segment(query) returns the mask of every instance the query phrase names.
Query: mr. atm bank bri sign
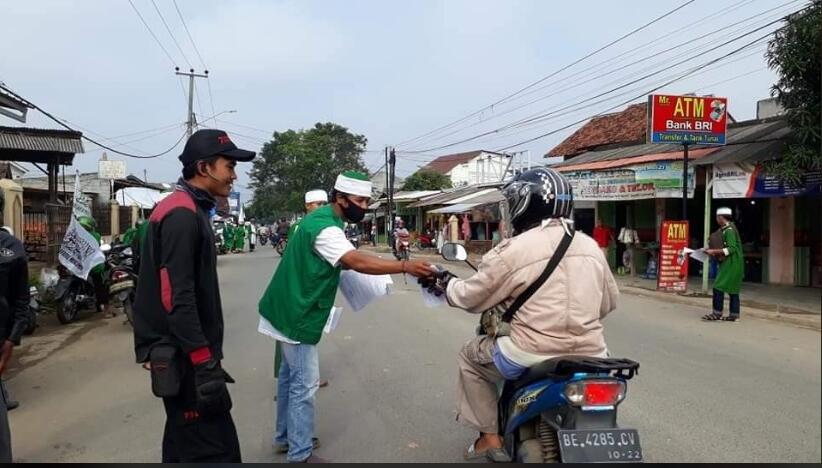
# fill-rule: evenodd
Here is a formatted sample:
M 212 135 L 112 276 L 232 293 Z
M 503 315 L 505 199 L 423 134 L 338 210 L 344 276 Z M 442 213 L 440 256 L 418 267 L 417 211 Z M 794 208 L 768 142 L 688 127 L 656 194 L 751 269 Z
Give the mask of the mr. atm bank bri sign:
M 665 95 L 649 95 L 649 127 L 648 134 L 650 143 L 686 144 L 705 145 L 724 145 L 726 140 L 727 118 L 727 98 Z

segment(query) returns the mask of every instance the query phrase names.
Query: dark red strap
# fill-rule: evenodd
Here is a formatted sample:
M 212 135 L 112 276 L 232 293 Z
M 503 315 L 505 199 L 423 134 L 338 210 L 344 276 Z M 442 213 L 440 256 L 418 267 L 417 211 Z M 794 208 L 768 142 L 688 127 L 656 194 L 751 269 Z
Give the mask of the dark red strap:
M 193 365 L 196 365 L 204 363 L 210 360 L 212 357 L 209 347 L 202 347 L 197 349 L 196 349 L 189 353 L 190 359 Z

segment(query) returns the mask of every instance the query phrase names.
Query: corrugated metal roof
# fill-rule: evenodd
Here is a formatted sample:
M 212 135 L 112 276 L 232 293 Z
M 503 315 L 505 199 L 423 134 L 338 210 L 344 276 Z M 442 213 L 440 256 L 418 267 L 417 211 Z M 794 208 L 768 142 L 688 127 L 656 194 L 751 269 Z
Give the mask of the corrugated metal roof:
M 473 207 L 480 205 L 479 203 L 469 203 L 467 204 L 459 204 L 449 205 L 445 207 L 429 211 L 429 213 L 445 214 L 450 213 L 461 213 L 469 211 Z
M 440 190 L 429 190 L 425 191 L 402 191 L 395 193 L 393 197 L 393 201 L 402 201 L 417 200 L 429 196 L 441 193 Z
M 78 132 L 59 130 L 38 129 L 17 127 L 0 127 L 0 149 L 39 152 L 51 152 L 75 154 L 84 152 L 81 138 L 82 134 Z
M 498 187 L 502 184 L 501 183 L 495 182 L 456 188 L 442 192 L 443 193 L 423 198 L 417 202 L 409 205 L 409 207 L 421 207 L 446 204 L 454 200 L 470 194 L 474 194 L 489 188 Z
M 447 204 L 457 204 L 470 202 L 471 203 L 483 203 L 483 200 L 488 199 L 488 203 L 497 201 L 501 201 L 503 197 L 502 197 L 498 188 L 488 188 L 472 194 L 448 201 Z
M 784 119 L 766 121 L 745 122 L 728 127 L 727 145 L 718 147 L 691 149 L 688 158 L 694 158 L 697 165 L 712 164 L 717 161 L 724 161 L 728 158 L 747 158 L 746 154 L 756 150 L 760 153 L 774 150 L 771 144 L 764 149 L 749 145 L 760 145 L 762 140 L 785 138 L 791 132 Z M 562 171 L 603 169 L 626 166 L 633 164 L 663 160 L 679 160 L 683 158 L 681 145 L 640 144 L 596 151 L 589 151 L 559 164 L 553 165 L 552 168 Z

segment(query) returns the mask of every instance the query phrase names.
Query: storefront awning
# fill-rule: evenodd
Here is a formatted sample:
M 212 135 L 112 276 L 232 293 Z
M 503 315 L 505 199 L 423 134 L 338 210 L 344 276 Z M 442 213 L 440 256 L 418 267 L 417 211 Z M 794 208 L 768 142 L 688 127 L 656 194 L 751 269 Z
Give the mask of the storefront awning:
M 443 214 L 448 214 L 461 213 L 469 211 L 473 208 L 479 205 L 479 203 L 465 203 L 463 204 L 457 204 L 451 205 L 441 208 L 429 211 L 428 213 Z

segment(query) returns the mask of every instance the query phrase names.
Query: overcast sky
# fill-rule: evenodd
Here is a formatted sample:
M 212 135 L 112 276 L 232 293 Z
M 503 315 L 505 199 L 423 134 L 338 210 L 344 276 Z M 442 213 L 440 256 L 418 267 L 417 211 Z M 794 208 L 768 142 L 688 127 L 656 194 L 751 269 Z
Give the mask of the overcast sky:
M 203 79 L 199 81 L 195 111 L 201 118 L 233 109 L 237 112 L 219 115 L 217 125 L 227 130 L 238 144 L 257 151 L 271 131 L 304 128 L 320 121 L 334 121 L 368 137 L 370 151 L 364 159 L 371 170 L 382 164 L 382 148 L 411 139 L 478 110 L 551 73 L 686 2 L 682 1 L 507 1 L 463 0 L 368 1 L 176 0 L 210 74 L 211 94 Z M 150 154 L 168 149 L 182 135 L 187 103 L 173 65 L 189 68 L 150 0 L 132 0 L 172 59 L 158 46 L 127 0 L 5 0 L 2 5 L 0 81 L 92 137 L 109 137 L 122 151 Z M 804 0 L 697 0 L 668 17 L 533 88 L 521 99 L 495 106 L 443 132 L 400 146 L 400 150 L 429 150 L 505 126 L 522 117 L 554 110 L 553 120 L 422 153 L 400 153 L 398 173 L 405 176 L 436 155 L 476 149 L 498 149 L 553 131 L 557 133 L 511 150 L 530 150 L 534 161 L 577 128 L 558 129 L 639 96 L 670 78 L 735 49 L 776 28 L 776 24 L 709 53 L 711 48 L 801 7 Z M 766 98 L 774 78 L 758 46 L 739 53 L 703 72 L 661 88 L 660 92 L 727 95 L 731 114 L 739 120 L 755 118 L 756 100 Z M 170 182 L 178 177 L 180 146 L 166 156 L 150 160 L 127 159 L 129 173 Z M 198 72 L 203 69 L 171 0 L 154 0 L 189 62 Z M 81 171 L 94 171 L 102 150 L 88 142 L 85 153 L 74 160 Z M 685 63 L 595 100 L 596 95 L 680 61 Z M 56 127 L 34 111 L 27 125 Z M 244 193 L 248 177 L 243 173 L 238 188 Z M 18 125 L 1 115 L 0 125 Z M 149 128 L 159 130 L 120 138 Z M 655 57 L 658 51 L 681 46 Z M 623 70 L 617 68 L 646 59 Z

